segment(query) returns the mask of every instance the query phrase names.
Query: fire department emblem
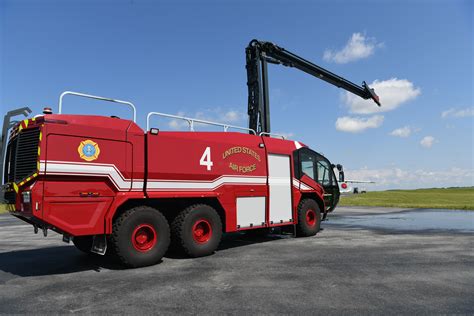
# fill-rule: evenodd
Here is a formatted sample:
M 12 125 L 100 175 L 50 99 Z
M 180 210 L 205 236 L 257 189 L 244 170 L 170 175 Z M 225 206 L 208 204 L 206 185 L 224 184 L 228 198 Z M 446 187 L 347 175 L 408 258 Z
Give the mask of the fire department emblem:
M 81 142 L 78 148 L 78 152 L 80 156 L 81 159 L 88 161 L 92 161 L 97 159 L 100 153 L 100 150 L 99 145 L 91 140 L 86 140 Z

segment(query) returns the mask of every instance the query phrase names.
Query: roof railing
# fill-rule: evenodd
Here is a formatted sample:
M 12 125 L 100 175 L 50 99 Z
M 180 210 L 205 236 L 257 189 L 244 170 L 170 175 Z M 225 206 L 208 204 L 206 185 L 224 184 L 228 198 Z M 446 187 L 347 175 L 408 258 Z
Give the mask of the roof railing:
M 153 116 L 157 116 L 174 119 L 183 120 L 187 122 L 189 126 L 189 131 L 194 131 L 194 127 L 196 123 L 201 124 L 216 126 L 222 127 L 226 133 L 230 129 L 234 129 L 243 131 L 250 132 L 255 135 L 258 135 L 253 129 L 221 123 L 209 121 L 193 118 L 168 114 L 157 112 L 150 112 L 147 116 L 147 131 L 151 130 L 150 129 L 150 118 Z
M 186 121 L 188 124 L 190 131 L 195 131 L 194 127 L 196 124 L 200 124 L 216 126 L 224 128 L 223 129 L 225 133 L 230 129 L 238 130 L 252 133 L 253 135 L 257 135 L 256 131 L 252 129 L 244 127 L 228 124 L 210 121 L 163 113 L 157 112 L 149 112 L 147 116 L 146 125 L 146 130 L 149 131 L 150 129 L 150 118 L 153 116 L 158 116 L 172 119 L 176 119 Z M 136 113 L 137 111 L 135 106 L 132 102 L 115 99 L 110 98 L 71 91 L 65 91 L 60 95 L 59 99 L 58 110 L 58 114 L 62 114 L 63 98 L 67 95 L 71 95 L 88 98 L 110 102 L 124 104 L 131 108 L 133 112 L 133 121 L 136 122 Z M 259 136 L 266 135 L 270 136 L 279 137 L 283 139 L 286 138 L 282 135 L 261 132 Z
M 136 108 L 134 104 L 132 102 L 115 99 L 104 97 L 87 94 L 71 91 L 65 91 L 60 95 L 59 99 L 58 114 L 62 114 L 62 108 L 63 100 L 64 96 L 68 95 L 72 95 L 77 96 L 88 98 L 105 101 L 117 103 L 124 104 L 131 108 L 133 112 L 133 121 L 136 122 Z
M 273 133 L 263 132 L 262 132 L 258 135 L 261 136 L 268 136 L 276 138 L 280 138 L 284 140 L 287 138 L 283 135 Z

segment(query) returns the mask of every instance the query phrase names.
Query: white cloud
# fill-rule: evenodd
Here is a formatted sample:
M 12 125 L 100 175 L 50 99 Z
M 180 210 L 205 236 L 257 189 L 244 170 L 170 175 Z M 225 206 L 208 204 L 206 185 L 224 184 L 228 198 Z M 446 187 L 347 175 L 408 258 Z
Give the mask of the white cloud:
M 219 119 L 220 121 L 230 123 L 242 121 L 244 117 L 244 114 L 241 112 L 234 110 L 229 110 L 229 111 L 221 113 L 219 117 Z
M 442 118 L 457 118 L 470 117 L 474 116 L 474 107 L 469 107 L 471 108 L 460 109 L 460 110 L 453 108 L 450 109 L 442 112 L 441 115 Z
M 397 108 L 402 104 L 408 101 L 415 99 L 421 92 L 421 88 L 415 87 L 413 83 L 405 79 L 392 78 L 387 80 L 381 81 L 376 80 L 369 86 L 375 90 L 376 94 L 380 97 L 381 107 L 379 107 L 371 100 L 365 100 L 351 93 L 347 92 L 344 95 L 343 100 L 349 107 L 351 113 L 368 114 L 391 111 Z
M 437 142 L 435 138 L 432 136 L 426 136 L 420 141 L 420 145 L 426 148 L 431 148 L 435 142 Z
M 246 113 L 237 110 L 218 107 L 214 109 L 205 109 L 198 111 L 193 114 L 189 114 L 183 111 L 178 112 L 176 115 L 191 118 L 220 123 L 246 127 Z M 187 121 L 178 119 L 172 119 L 167 122 L 168 128 L 175 130 L 189 130 L 189 125 Z M 195 123 L 195 127 L 201 128 L 205 126 L 210 127 L 210 125 L 205 124 Z
M 398 128 L 394 130 L 389 134 L 393 136 L 401 137 L 405 138 L 411 135 L 412 131 L 412 129 L 408 126 L 403 126 L 405 127 Z
M 337 130 L 347 132 L 356 133 L 361 132 L 369 128 L 377 128 L 381 126 L 383 122 L 384 117 L 380 115 L 376 115 L 369 118 L 353 117 L 349 117 L 347 116 L 338 118 L 335 124 Z
M 295 135 L 294 133 L 290 132 L 274 132 L 275 135 L 283 136 L 286 139 L 292 139 Z
M 171 119 L 168 123 L 168 127 L 174 130 L 183 130 L 188 128 L 189 126 L 187 122 L 183 120 L 175 119 Z M 180 116 L 185 116 L 185 112 L 180 111 L 175 115 Z
M 341 64 L 347 63 L 353 61 L 369 57 L 373 54 L 376 48 L 383 46 L 383 44 L 379 43 L 378 44 L 374 38 L 366 38 L 363 34 L 359 33 L 353 33 L 351 37 L 347 42 L 345 47 L 338 51 L 334 51 L 327 49 L 324 53 L 323 58 L 325 61 L 334 62 Z
M 445 170 L 427 170 L 423 169 L 413 170 L 407 170 L 396 168 L 391 168 L 373 169 L 363 168 L 356 170 L 352 170 L 346 167 L 345 174 L 347 179 L 352 179 L 366 181 L 373 181 L 377 183 L 366 185 L 362 184 L 354 186 L 361 186 L 365 187 L 369 190 L 378 189 L 410 189 L 417 188 L 440 187 L 465 186 L 474 186 L 474 169 L 469 169 L 453 168 Z

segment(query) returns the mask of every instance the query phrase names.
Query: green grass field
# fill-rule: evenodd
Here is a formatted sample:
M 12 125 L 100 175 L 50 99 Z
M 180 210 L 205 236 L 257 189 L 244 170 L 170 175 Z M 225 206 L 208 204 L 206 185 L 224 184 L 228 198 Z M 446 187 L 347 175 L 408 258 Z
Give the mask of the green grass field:
M 430 189 L 406 190 L 394 190 L 374 192 L 369 192 L 362 194 L 342 196 L 339 205 L 342 206 L 370 206 L 393 207 L 422 208 L 438 208 L 451 209 L 474 210 L 474 186 L 467 188 Z M 7 212 L 4 204 L 0 204 L 0 214 Z
M 422 208 L 438 208 L 451 209 L 474 210 L 474 187 L 469 187 L 465 188 L 429 189 L 405 190 L 393 190 L 373 192 L 369 192 L 362 194 L 350 195 L 342 196 L 339 205 L 342 206 L 370 206 L 393 207 Z

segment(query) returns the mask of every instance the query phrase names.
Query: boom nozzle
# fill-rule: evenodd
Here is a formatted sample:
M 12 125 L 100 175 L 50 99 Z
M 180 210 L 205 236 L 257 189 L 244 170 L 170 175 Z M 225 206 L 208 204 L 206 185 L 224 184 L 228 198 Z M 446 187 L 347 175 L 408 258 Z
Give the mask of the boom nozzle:
M 268 63 L 281 65 L 295 68 L 337 87 L 341 88 L 366 100 L 371 99 L 379 106 L 381 106 L 380 99 L 373 89 L 368 86 L 364 81 L 362 85 L 358 85 L 319 66 L 275 44 L 271 42 L 261 41 L 255 39 L 251 41 L 246 49 L 246 59 L 248 98 L 249 128 L 256 131 L 257 134 L 264 133 L 270 133 L 270 111 L 268 81 L 268 75 L 267 71 Z
M 367 83 L 364 80 L 362 84 L 368 94 L 369 98 L 370 98 L 380 107 L 381 105 L 379 96 L 376 94 L 374 89 L 369 87 Z

